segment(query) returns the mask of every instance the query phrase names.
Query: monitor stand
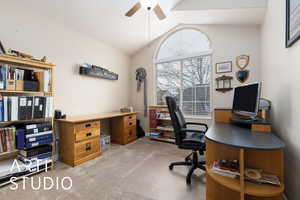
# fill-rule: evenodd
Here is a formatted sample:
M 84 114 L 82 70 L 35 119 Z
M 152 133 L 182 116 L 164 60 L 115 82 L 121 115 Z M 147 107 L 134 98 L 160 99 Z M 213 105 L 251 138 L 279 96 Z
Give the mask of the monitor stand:
M 261 118 L 257 117 L 232 117 L 231 120 L 232 122 L 246 124 L 251 124 L 258 123 L 264 121 Z

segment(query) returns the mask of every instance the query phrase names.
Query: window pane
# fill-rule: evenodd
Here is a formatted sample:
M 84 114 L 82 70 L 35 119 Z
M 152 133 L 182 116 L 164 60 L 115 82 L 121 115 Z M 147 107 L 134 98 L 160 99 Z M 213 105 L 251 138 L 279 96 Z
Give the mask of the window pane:
M 184 29 L 176 32 L 167 39 L 161 46 L 161 47 L 157 56 L 157 60 L 169 58 L 171 58 L 198 53 L 203 52 L 210 50 L 210 43 L 207 36 L 199 31 L 198 31 L 194 29 Z
M 183 112 L 187 115 L 195 115 L 193 116 L 202 115 L 208 115 L 210 112 L 210 56 L 204 56 L 200 57 L 196 57 L 182 60 L 183 65 L 182 68 L 183 77 L 182 88 L 182 106 Z
M 181 79 L 180 74 L 181 76 L 181 69 L 180 62 L 176 61 L 177 62 L 173 62 L 157 64 L 157 104 L 160 105 L 165 105 L 165 97 L 168 96 L 172 96 L 176 98 L 177 103 L 179 103 L 180 95 Z

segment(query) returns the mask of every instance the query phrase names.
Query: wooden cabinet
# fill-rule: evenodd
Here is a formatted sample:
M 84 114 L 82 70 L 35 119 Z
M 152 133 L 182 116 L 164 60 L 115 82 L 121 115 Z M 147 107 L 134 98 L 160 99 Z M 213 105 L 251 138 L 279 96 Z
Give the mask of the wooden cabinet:
M 100 121 L 91 121 L 93 122 L 79 123 L 71 123 L 59 122 L 60 144 L 60 160 L 63 162 L 72 166 L 76 166 L 82 163 L 95 158 L 101 154 L 100 149 Z
M 109 113 L 111 114 L 94 115 L 88 116 L 57 120 L 58 124 L 60 139 L 60 160 L 65 163 L 72 166 L 76 166 L 82 163 L 95 158 L 101 155 L 100 148 L 100 141 L 101 129 L 100 120 L 105 119 L 111 119 L 111 124 L 112 128 L 111 139 L 113 143 L 121 144 L 125 145 L 137 139 L 136 130 L 136 113 Z
M 137 139 L 136 130 L 136 115 L 131 115 L 123 117 L 115 118 L 112 121 L 112 137 L 111 139 L 113 143 L 123 144 L 124 145 L 129 143 Z

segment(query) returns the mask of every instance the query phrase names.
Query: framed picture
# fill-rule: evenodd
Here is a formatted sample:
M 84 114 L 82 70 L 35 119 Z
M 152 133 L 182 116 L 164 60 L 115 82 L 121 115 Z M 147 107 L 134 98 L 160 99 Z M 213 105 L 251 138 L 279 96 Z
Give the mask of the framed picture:
M 0 54 L 5 54 L 6 52 L 0 40 Z
M 232 61 L 230 61 L 226 62 L 216 63 L 216 72 L 217 74 L 222 73 L 228 73 L 232 72 Z
M 287 48 L 292 46 L 300 37 L 300 0 L 286 0 L 286 46 Z

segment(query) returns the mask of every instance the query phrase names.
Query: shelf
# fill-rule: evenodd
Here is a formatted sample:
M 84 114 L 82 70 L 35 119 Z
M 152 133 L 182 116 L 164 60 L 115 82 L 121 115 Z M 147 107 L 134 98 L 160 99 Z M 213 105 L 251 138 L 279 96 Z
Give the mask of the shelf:
M 15 65 L 20 66 L 31 68 L 47 69 L 51 69 L 55 66 L 52 64 L 46 63 L 38 61 L 36 61 L 28 59 L 18 57 L 5 54 L 0 54 L 0 62 L 2 63 L 6 63 Z
M 45 168 L 38 171 L 27 174 L 22 176 L 18 177 L 14 180 L 15 182 L 20 180 L 24 177 L 28 177 L 45 171 L 47 170 L 45 169 L 50 170 L 51 170 L 52 166 Z M 2 184 L 1 182 L 0 187 L 4 187 L 3 186 L 11 184 L 11 182 L 9 181 L 3 183 Z
M 13 150 L 15 151 L 7 152 L 2 152 L 0 153 L 0 157 L 7 156 L 11 155 L 16 154 L 20 151 L 18 150 Z
M 284 185 L 279 186 L 275 186 L 266 184 L 257 184 L 246 181 L 245 182 L 245 186 L 244 190 L 245 194 L 246 194 L 259 197 L 271 197 L 278 196 L 282 194 L 284 190 Z
M 149 131 L 152 132 L 161 132 L 159 131 L 169 133 L 174 133 L 174 131 L 168 130 L 159 129 L 155 128 L 149 128 Z
M 233 90 L 233 88 L 217 88 L 216 91 L 217 91 L 225 93 L 225 92 Z
M 10 93 L 23 94 L 37 94 L 41 95 L 42 94 L 44 96 L 50 96 L 53 94 L 50 92 L 34 91 L 24 91 L 8 90 L 0 90 L 0 93 L 8 93 L 12 94 Z
M 162 142 L 173 144 L 175 144 L 175 139 L 173 139 L 166 137 L 162 136 L 160 137 L 150 137 L 150 140 Z
M 171 121 L 171 118 L 156 118 L 156 120 L 167 121 Z
M 212 179 L 220 184 L 225 187 L 235 191 L 237 192 L 241 192 L 240 180 L 224 176 L 217 174 L 216 174 L 209 168 L 208 170 L 207 168 L 207 173 Z
M 3 125 L 5 125 L 17 123 L 23 123 L 38 122 L 49 121 L 53 119 L 51 118 L 39 118 L 41 119 L 37 119 L 23 120 L 10 121 L 4 122 L 0 122 L 0 126 Z
M 245 181 L 245 185 L 243 189 L 243 190 L 245 194 L 254 196 L 259 197 L 273 197 L 278 196 L 283 193 L 284 189 L 284 185 L 279 186 L 275 186 L 267 184 L 258 184 Z M 213 173 L 211 169 L 207 169 L 207 174 L 215 181 L 225 187 L 237 192 L 242 192 L 242 189 L 240 183 L 240 179 L 235 179 L 220 175 Z
M 168 109 L 167 105 L 157 105 L 155 106 L 149 106 L 149 109 Z

